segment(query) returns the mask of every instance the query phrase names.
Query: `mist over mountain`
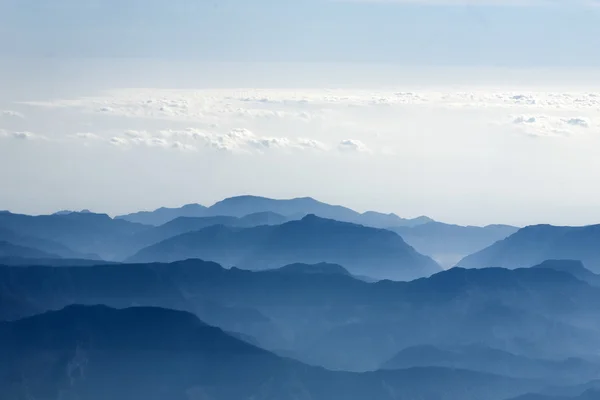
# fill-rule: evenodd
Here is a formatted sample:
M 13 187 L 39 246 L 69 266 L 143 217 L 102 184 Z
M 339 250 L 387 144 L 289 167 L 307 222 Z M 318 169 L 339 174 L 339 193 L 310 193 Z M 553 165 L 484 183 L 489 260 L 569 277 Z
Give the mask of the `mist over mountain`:
M 433 400 L 505 400 L 519 396 L 546 396 L 550 393 L 577 400 L 596 395 L 594 383 L 600 374 L 600 278 L 595 272 L 596 227 L 533 226 L 520 229 L 502 224 L 479 227 L 449 225 L 420 218 L 410 222 L 396 216 L 371 212 L 360 214 L 343 207 L 324 204 L 310 198 L 280 200 L 243 196 L 224 200 L 211 207 L 191 206 L 115 218 L 89 212 L 63 212 L 52 215 L 34 216 L 0 213 L 0 322 L 0 351 L 7 355 L 0 363 L 0 395 L 1 399 L 52 398 L 95 400 L 108 395 L 115 399 L 148 398 L 157 400 L 198 398 L 204 400 L 270 399 Z M 475 251 L 460 262 L 468 266 L 443 270 L 430 256 L 448 266 L 453 258 Z
M 4 241 L 0 241 L 0 258 L 22 258 L 60 258 L 56 255 L 50 254 L 37 249 L 23 246 L 17 245 Z
M 485 248 L 506 237 L 516 232 L 518 228 L 505 225 L 489 225 L 484 227 L 452 225 L 434 221 L 410 227 L 402 226 L 390 227 L 390 229 L 402 236 L 404 240 L 418 251 L 433 258 L 444 267 L 451 267 L 464 257 Z
M 130 214 L 118 216 L 114 218 L 142 224 L 158 226 L 166 223 L 180 217 L 202 217 L 206 216 L 206 207 L 199 204 L 190 204 L 177 208 L 172 208 L 162 207 L 152 211 L 142 211 Z
M 78 253 L 74 251 L 62 244 L 49 239 L 41 239 L 37 237 L 18 233 L 12 230 L 0 226 L 0 241 L 7 242 L 13 245 L 28 247 L 54 256 L 52 257 L 77 258 L 83 258 L 85 254 Z
M 587 269 L 581 261 L 577 260 L 547 260 L 531 268 L 546 268 L 569 273 L 577 278 L 595 286 L 600 286 L 600 275 L 594 273 Z
M 457 265 L 470 268 L 493 267 L 520 268 L 535 265 L 550 259 L 564 259 L 581 260 L 591 271 L 600 272 L 600 225 L 594 225 L 579 227 L 560 227 L 548 225 L 537 225 L 523 228 L 506 238 L 476 253 L 463 258 Z
M 442 269 L 431 259 L 418 253 L 404 242 L 401 237 L 392 232 L 308 215 L 301 220 L 288 222 L 278 226 L 263 226 L 245 229 L 238 229 L 221 226 L 215 226 L 174 237 L 144 249 L 127 261 L 134 262 L 160 261 L 165 262 L 194 258 L 213 260 L 227 266 L 236 266 L 248 269 L 270 269 L 297 262 L 311 264 L 322 262 L 341 264 L 352 273 L 377 278 L 389 278 L 403 280 L 430 275 Z
M 0 393 L 4 399 L 18 398 L 28 395 L 37 398 L 52 398 L 63 397 L 92 399 L 122 399 L 141 398 L 158 400 L 200 398 L 231 400 L 242 398 L 267 399 L 329 399 L 333 397 L 360 400 L 368 397 L 383 400 L 408 400 L 417 395 L 424 400 L 449 399 L 454 400 L 503 399 L 516 393 L 535 389 L 538 383 L 467 371 L 438 368 L 421 368 L 360 374 L 326 371 L 281 358 L 237 339 L 216 328 L 209 326 L 187 313 L 157 308 L 132 308 L 117 310 L 102 306 L 71 306 L 63 309 L 12 322 L 0 323 L 0 347 L 4 356 L 0 364 L 6 373 L 0 376 Z
M 581 359 L 574 358 L 562 360 L 553 360 L 530 358 L 522 355 L 518 355 L 488 347 L 477 345 L 438 347 L 427 345 L 405 348 L 381 367 L 385 369 L 399 369 L 424 366 L 434 366 L 472 370 L 508 376 L 533 379 L 553 379 L 557 382 L 575 380 L 593 380 L 600 374 L 600 364 L 591 362 Z
M 162 225 L 138 232 L 129 239 L 131 245 L 127 255 L 129 257 L 145 247 L 152 245 L 181 234 L 200 230 L 207 227 L 219 225 L 242 228 L 253 227 L 265 225 L 278 225 L 287 222 L 288 218 L 276 213 L 268 212 L 261 212 L 243 216 L 239 218 L 231 216 L 195 217 L 178 217 Z
M 600 290 L 564 272 L 541 268 L 513 270 L 493 269 L 473 270 L 455 269 L 411 282 L 391 282 L 368 283 L 341 273 L 322 273 L 322 266 L 316 266 L 314 272 L 305 272 L 310 266 L 288 268 L 252 272 L 235 268 L 225 269 L 214 263 L 189 260 L 170 264 L 126 264 L 89 267 L 0 267 L 0 288 L 3 294 L 30 305 L 34 312 L 60 308 L 70 304 L 104 304 L 120 308 L 139 305 L 164 307 L 193 312 L 202 319 L 227 331 L 250 335 L 260 346 L 279 353 L 285 353 L 310 364 L 337 369 L 364 371 L 378 368 L 402 350 L 414 346 L 429 345 L 437 347 L 480 345 L 514 354 L 516 360 L 553 358 L 558 361 L 575 357 L 595 363 L 592 355 L 600 346 L 598 313 Z M 561 379 L 581 383 L 587 375 L 562 374 Z M 483 371 L 493 372 L 497 360 L 491 357 Z M 546 376 L 557 382 L 556 375 L 549 372 Z
M 61 215 L 49 215 L 35 216 L 7 213 L 2 213 L 0 217 L 0 228 L 7 229 L 19 235 L 57 242 L 78 253 L 79 257 L 70 256 L 70 258 L 96 258 L 100 257 L 107 260 L 118 258 L 120 254 L 127 251 L 128 245 L 127 241 L 130 236 L 150 227 L 121 220 L 115 220 L 104 214 L 82 213 L 72 213 Z

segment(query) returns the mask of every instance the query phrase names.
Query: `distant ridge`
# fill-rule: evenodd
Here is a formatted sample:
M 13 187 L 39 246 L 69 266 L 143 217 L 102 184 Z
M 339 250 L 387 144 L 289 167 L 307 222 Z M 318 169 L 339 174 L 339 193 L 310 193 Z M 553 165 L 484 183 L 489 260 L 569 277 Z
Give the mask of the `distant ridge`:
M 427 217 L 423 216 L 412 219 L 401 218 L 394 214 L 387 214 L 369 211 L 362 214 L 346 207 L 324 203 L 309 197 L 305 197 L 289 199 L 275 199 L 264 197 L 248 195 L 243 195 L 224 199 L 207 208 L 197 204 L 192 204 L 177 208 L 160 208 L 154 211 L 143 211 L 131 214 L 117 216 L 116 218 L 149 225 L 160 225 L 179 217 L 208 217 L 225 216 L 242 218 L 248 215 L 267 212 L 281 215 L 289 219 L 299 219 L 309 214 L 314 214 L 320 217 L 361 224 L 373 227 L 385 228 L 395 226 L 415 226 L 434 221 Z
M 585 266 L 594 272 L 600 272 L 600 225 L 594 225 L 579 227 L 563 227 L 548 225 L 536 225 L 526 227 L 486 248 L 462 259 L 457 265 L 471 268 L 494 267 L 516 268 L 529 267 L 550 259 L 564 259 L 581 260 Z

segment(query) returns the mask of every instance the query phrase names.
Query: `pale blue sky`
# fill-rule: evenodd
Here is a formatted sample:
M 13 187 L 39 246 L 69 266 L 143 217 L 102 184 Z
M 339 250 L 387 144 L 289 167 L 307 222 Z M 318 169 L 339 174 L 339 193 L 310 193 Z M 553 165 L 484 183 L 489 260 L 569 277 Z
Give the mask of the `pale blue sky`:
M 0 208 L 27 213 L 46 213 L 61 209 L 88 209 L 113 214 L 197 202 L 207 205 L 231 195 L 252 194 L 281 198 L 310 196 L 363 211 L 394 212 L 406 218 L 424 215 L 443 221 L 464 224 L 506 223 L 520 225 L 539 223 L 570 224 L 600 223 L 600 157 L 600 8 L 597 0 L 388 0 L 384 1 L 270 0 L 0 0 Z
M 380 1 L 270 0 L 0 0 L 0 55 L 51 56 L 138 57 L 198 59 L 208 61 L 264 61 L 395 62 L 411 65 L 468 65 L 543 66 L 600 66 L 600 8 L 592 5 L 596 0 L 448 0 Z

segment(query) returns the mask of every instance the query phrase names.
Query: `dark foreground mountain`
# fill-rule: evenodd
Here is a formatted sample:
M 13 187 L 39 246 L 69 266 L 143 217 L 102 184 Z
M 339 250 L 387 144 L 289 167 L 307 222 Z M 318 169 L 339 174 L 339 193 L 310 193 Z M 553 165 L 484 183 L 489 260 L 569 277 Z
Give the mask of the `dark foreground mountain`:
M 593 225 L 581 227 L 560 227 L 548 225 L 537 225 L 523 228 L 507 238 L 461 260 L 458 265 L 463 267 L 472 268 L 492 267 L 519 268 L 532 266 L 549 259 L 569 259 L 582 261 L 586 267 L 595 272 L 600 272 L 600 225 Z
M 299 219 L 309 214 L 314 214 L 320 217 L 361 224 L 368 226 L 383 228 L 398 226 L 414 226 L 433 221 L 427 217 L 420 217 L 412 219 L 401 218 L 394 214 L 386 214 L 370 211 L 362 214 L 343 206 L 326 204 L 309 197 L 280 200 L 256 196 L 245 195 L 225 199 L 216 203 L 210 207 L 206 208 L 197 204 L 187 205 L 180 208 L 162 208 L 149 212 L 141 212 L 120 216 L 116 218 L 149 225 L 160 225 L 179 217 L 203 217 L 228 216 L 241 218 L 250 214 L 273 213 L 281 215 L 289 219 Z
M 431 259 L 418 253 L 403 241 L 401 237 L 390 231 L 326 219 L 310 215 L 299 221 L 292 221 L 278 226 L 263 226 L 246 229 L 239 229 L 222 226 L 213 226 L 199 231 L 180 235 L 144 249 L 127 261 L 134 262 L 144 262 L 159 261 L 168 262 L 192 258 L 198 258 L 212 260 L 227 266 L 236 266 L 247 269 L 271 269 L 294 263 L 314 264 L 324 262 L 342 265 L 352 273 L 377 278 L 405 280 L 428 276 L 442 269 Z
M 540 388 L 537 383 L 466 371 L 437 368 L 421 368 L 360 374 L 343 372 L 333 372 L 281 358 L 235 338 L 218 329 L 207 325 L 188 313 L 156 308 L 134 308 L 117 310 L 102 306 L 72 306 L 59 311 L 51 312 L 12 322 L 0 323 L 0 372 L 0 398 L 8 400 L 31 398 L 41 399 L 120 400 L 142 399 L 153 400 L 187 400 L 191 399 L 234 400 L 242 399 L 315 400 L 345 399 L 350 400 L 411 400 L 417 398 L 424 400 L 500 400 Z
M 431 222 L 411 227 L 404 226 L 389 228 L 397 233 L 410 245 L 420 252 L 433 258 L 444 267 L 451 267 L 464 257 L 485 248 L 506 237 L 516 232 L 518 228 L 505 225 L 489 225 L 484 227 L 451 225 L 438 222 Z
M 20 316 L 51 309 L 58 309 L 73 303 L 110 305 L 119 308 L 141 305 L 165 307 L 193 312 L 204 321 L 230 331 L 250 336 L 263 347 L 298 358 L 304 362 L 336 369 L 363 371 L 378 368 L 401 350 L 414 346 L 430 345 L 443 349 L 453 346 L 481 345 L 531 359 L 550 358 L 560 361 L 569 358 L 589 358 L 600 351 L 600 290 L 565 272 L 542 268 L 512 270 L 498 269 L 454 269 L 436 274 L 430 278 L 407 282 L 382 281 L 377 283 L 367 283 L 342 273 L 307 272 L 311 266 L 305 266 L 253 272 L 236 268 L 225 269 L 215 263 L 189 260 L 167 264 L 125 264 L 88 267 L 0 267 L 0 293 L 18 304 L 29 304 Z M 555 374 L 548 374 L 547 381 L 556 382 Z

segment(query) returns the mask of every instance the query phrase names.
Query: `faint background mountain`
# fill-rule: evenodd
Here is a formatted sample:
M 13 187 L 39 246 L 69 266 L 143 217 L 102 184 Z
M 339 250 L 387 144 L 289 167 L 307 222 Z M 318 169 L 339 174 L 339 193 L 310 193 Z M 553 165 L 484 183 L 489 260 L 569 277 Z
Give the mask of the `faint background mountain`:
M 61 215 L 49 215 L 35 216 L 7 213 L 2 213 L 0 217 L 0 229 L 7 230 L 21 237 L 33 237 L 45 241 L 44 246 L 48 246 L 48 241 L 57 242 L 76 253 L 71 255 L 63 249 L 61 254 L 70 258 L 102 258 L 108 260 L 118 259 L 120 255 L 129 251 L 129 238 L 134 234 L 149 229 L 149 226 L 129 222 L 122 220 L 115 220 L 104 214 L 84 213 L 72 213 Z
M 44 252 L 40 250 L 28 247 L 17 245 L 4 241 L 0 241 L 0 258 L 29 258 L 33 259 L 40 258 L 50 259 L 51 258 L 61 258 L 56 255 Z
M 582 261 L 586 267 L 595 272 L 600 272 L 600 225 L 593 225 L 581 227 L 560 227 L 548 225 L 537 225 L 523 228 L 510 236 L 480 251 L 466 257 L 459 261 L 457 265 L 470 268 L 493 267 L 518 268 L 531 266 L 549 259 L 570 259 Z
M 289 219 L 300 219 L 306 215 L 313 214 L 323 218 L 334 219 L 340 221 L 351 222 L 374 227 L 385 228 L 393 226 L 414 226 L 433 221 L 427 217 L 420 217 L 412 219 L 403 219 L 394 214 L 386 214 L 374 212 L 359 213 L 346 207 L 327 204 L 308 197 L 282 200 L 256 196 L 245 195 L 224 199 L 207 208 L 196 204 L 177 208 L 161 208 L 151 212 L 140 212 L 116 217 L 116 218 L 151 225 L 160 225 L 179 217 L 231 216 L 240 218 L 252 214 L 269 212 L 282 215 Z
M 431 257 L 444 267 L 451 267 L 464 257 L 485 248 L 506 237 L 516 232 L 518 228 L 505 225 L 489 225 L 484 227 L 452 225 L 439 222 L 429 222 L 415 226 L 398 226 L 389 228 L 400 235 L 410 245 L 421 253 Z
M 189 204 L 178 208 L 172 208 L 162 207 L 153 211 L 142 211 L 125 215 L 117 216 L 116 219 L 121 219 L 136 223 L 159 226 L 179 217 L 202 217 L 207 216 L 206 207 L 199 204 Z

